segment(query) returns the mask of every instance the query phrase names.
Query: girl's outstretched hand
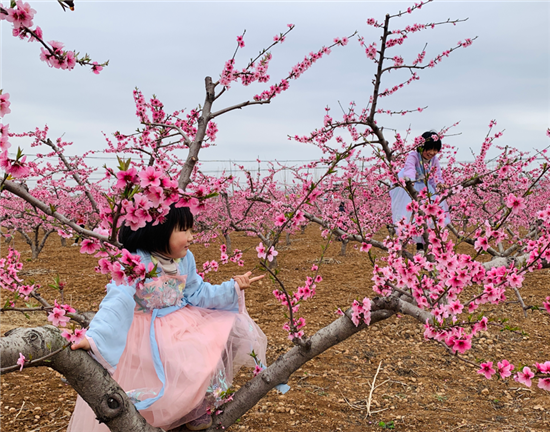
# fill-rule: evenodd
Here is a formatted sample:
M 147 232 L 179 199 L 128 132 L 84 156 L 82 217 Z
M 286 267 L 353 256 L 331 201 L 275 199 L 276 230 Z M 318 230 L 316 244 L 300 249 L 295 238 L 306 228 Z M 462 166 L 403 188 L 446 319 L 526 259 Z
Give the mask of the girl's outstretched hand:
M 91 348 L 90 344 L 87 338 L 85 337 L 84 336 L 81 340 L 71 345 L 71 350 L 83 349 L 87 351 L 89 351 Z
M 233 277 L 233 278 L 238 284 L 240 289 L 243 290 L 250 287 L 252 282 L 262 279 L 265 275 L 262 275 L 250 278 L 252 272 L 249 271 L 243 275 L 238 275 Z

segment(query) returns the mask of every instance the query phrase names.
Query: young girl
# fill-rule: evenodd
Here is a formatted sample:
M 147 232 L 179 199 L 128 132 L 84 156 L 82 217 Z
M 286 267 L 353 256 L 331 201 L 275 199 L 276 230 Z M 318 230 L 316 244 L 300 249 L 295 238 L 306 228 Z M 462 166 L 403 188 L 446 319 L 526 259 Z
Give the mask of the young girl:
M 191 430 L 202 430 L 211 426 L 212 420 L 207 411 L 221 401 L 220 395 L 229 388 L 236 372 L 242 365 L 255 366 L 251 353 L 253 349 L 259 360 L 265 364 L 266 336 L 246 312 L 243 290 L 262 277 L 250 277 L 251 271 L 219 285 L 206 284 L 197 273 L 194 257 L 189 249 L 192 239 L 193 217 L 188 207 L 176 208 L 173 204 L 165 222 L 154 226 L 150 222 L 143 228 L 133 231 L 128 227 L 123 227 L 118 238 L 127 250 L 140 256 L 146 267 L 151 262 L 157 265 L 158 277 L 146 280 L 142 288 L 110 282 L 107 286 L 107 294 L 91 323 L 85 339 L 74 345 L 72 349 L 85 348 L 107 369 L 126 392 L 142 415 L 151 425 L 169 430 L 184 424 Z M 68 432 L 109 431 L 107 427 L 97 421 L 94 413 L 79 396 L 68 428 Z
M 426 187 L 426 177 L 428 173 L 429 175 L 427 182 L 429 192 L 432 194 L 432 201 L 435 197 L 437 186 L 444 186 L 439 162 L 436 156 L 440 151 L 442 144 L 436 132 L 430 131 L 421 134 L 425 142 L 415 150 L 409 153 L 406 159 L 403 169 L 398 173 L 398 178 L 413 181 L 415 190 L 420 191 Z M 404 216 L 408 223 L 411 218 L 411 212 L 407 211 L 406 207 L 411 202 L 411 198 L 409 194 L 404 188 L 397 186 L 390 190 L 392 216 L 394 227 Z M 424 253 L 424 239 L 420 236 L 412 238 L 416 243 L 416 248 L 420 255 Z M 442 209 L 446 212 L 446 225 L 450 222 L 448 215 L 448 207 L 445 201 L 441 205 Z M 435 174 L 431 174 L 435 170 Z

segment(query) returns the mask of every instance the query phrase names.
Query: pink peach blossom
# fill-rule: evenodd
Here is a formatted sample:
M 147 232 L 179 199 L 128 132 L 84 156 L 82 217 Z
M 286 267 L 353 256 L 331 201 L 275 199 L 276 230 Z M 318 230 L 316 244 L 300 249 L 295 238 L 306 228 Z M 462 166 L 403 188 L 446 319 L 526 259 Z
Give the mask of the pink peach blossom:
M 25 356 L 21 353 L 19 353 L 19 358 L 16 363 L 19 365 L 20 365 L 20 370 L 21 372 L 23 368 L 26 360 Z
M 534 376 L 534 374 L 529 367 L 524 367 L 522 372 L 519 372 L 514 376 L 514 380 L 527 386 L 527 387 L 531 387 L 531 380 Z

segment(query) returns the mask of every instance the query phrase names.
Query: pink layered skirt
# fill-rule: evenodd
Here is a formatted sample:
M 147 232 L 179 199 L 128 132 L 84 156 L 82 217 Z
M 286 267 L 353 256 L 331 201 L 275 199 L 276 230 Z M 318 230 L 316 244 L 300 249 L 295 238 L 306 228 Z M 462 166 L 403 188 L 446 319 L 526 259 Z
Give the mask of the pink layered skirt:
M 156 318 L 154 323 L 156 338 L 165 375 L 164 395 L 150 406 L 140 412 L 150 425 L 169 430 L 195 419 L 222 403 L 223 394 L 230 386 L 237 371 L 243 366 L 255 367 L 255 360 L 249 355 L 253 350 L 264 364 L 267 341 L 263 332 L 245 312 L 238 313 L 205 309 L 192 306 L 187 306 L 160 318 Z M 138 399 L 153 397 L 158 394 L 162 386 L 154 367 L 150 341 L 151 313 L 135 312 L 125 348 L 113 377 L 128 394 Z M 79 395 L 68 429 L 69 432 L 89 432 L 110 431 L 105 424 L 99 424 L 92 410 Z

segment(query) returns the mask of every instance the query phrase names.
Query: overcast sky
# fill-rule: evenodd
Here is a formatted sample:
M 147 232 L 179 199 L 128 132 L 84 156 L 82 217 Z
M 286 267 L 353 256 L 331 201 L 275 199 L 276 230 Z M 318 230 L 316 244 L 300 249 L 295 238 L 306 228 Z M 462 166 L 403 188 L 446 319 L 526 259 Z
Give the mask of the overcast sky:
M 138 86 L 147 98 L 155 93 L 165 105 L 166 112 L 194 108 L 204 100 L 204 76 L 218 78 L 225 62 L 234 52 L 237 36 L 246 29 L 245 48 L 237 54 L 237 66 L 241 67 L 290 23 L 297 25 L 283 44 L 274 48 L 270 74 L 276 83 L 310 52 L 331 44 L 334 37 L 348 36 L 357 30 L 368 42 L 379 40 L 379 32 L 365 23 L 370 16 L 382 22 L 386 13 L 393 14 L 410 6 L 414 2 L 292 2 L 76 1 L 75 12 L 63 12 L 57 1 L 28 1 L 36 11 L 34 23 L 43 29 L 45 41 L 56 40 L 65 43 L 66 48 L 89 54 L 94 60 L 111 62 L 98 76 L 78 65 L 72 72 L 51 69 L 39 59 L 39 44 L 24 42 L 11 36 L 11 25 L 2 20 L 1 61 L 1 88 L 10 95 L 12 113 L 3 118 L 13 133 L 48 124 L 51 138 L 61 137 L 75 143 L 69 153 L 105 147 L 104 133 L 109 135 L 118 130 L 126 134 L 139 127 L 132 98 L 132 90 Z M 550 142 L 544 133 L 550 125 L 550 2 L 436 1 L 418 12 L 393 21 L 393 26 L 468 18 L 467 22 L 455 26 L 449 25 L 412 35 L 407 43 L 390 51 L 391 56 L 400 54 L 407 60 L 412 60 L 427 42 L 427 59 L 455 45 L 458 41 L 479 36 L 471 47 L 458 50 L 435 68 L 420 71 L 420 80 L 381 102 L 381 108 L 397 110 L 429 106 L 425 112 L 393 117 L 379 116 L 377 124 L 403 132 L 410 125 L 415 134 L 461 122 L 446 142 L 460 147 L 459 159 L 470 160 L 470 149 L 479 150 L 492 118 L 506 134 L 497 142 L 527 150 L 546 147 Z M 334 49 L 267 106 L 254 106 L 219 117 L 218 146 L 201 152 L 201 159 L 264 160 L 312 160 L 320 154 L 312 146 L 288 141 L 287 135 L 305 135 L 322 124 L 325 106 L 331 106 L 334 117 L 352 101 L 363 107 L 371 93 L 374 63 L 368 59 L 355 38 L 347 46 Z M 245 87 L 236 84 L 218 101 L 216 109 L 249 99 L 267 87 L 261 84 Z M 401 81 L 405 77 L 394 73 L 382 84 L 384 88 Z

